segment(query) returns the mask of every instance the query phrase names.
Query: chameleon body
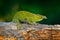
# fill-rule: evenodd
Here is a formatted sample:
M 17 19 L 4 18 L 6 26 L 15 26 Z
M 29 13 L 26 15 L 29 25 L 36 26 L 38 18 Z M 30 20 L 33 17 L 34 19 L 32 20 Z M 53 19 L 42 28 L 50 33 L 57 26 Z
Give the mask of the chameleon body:
M 30 13 L 32 12 L 24 11 L 21 11 L 17 12 L 14 16 L 12 21 L 17 23 L 18 28 L 19 30 L 21 26 L 19 20 L 23 21 L 24 22 L 28 22 L 30 24 L 35 24 L 35 23 L 44 19 L 46 19 L 46 16 L 35 14 Z

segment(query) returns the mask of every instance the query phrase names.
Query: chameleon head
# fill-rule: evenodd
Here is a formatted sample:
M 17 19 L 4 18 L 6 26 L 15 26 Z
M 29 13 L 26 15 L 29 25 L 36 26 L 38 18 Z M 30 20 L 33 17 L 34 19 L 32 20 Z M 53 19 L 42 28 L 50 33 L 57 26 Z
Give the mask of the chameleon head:
M 38 15 L 40 14 L 32 16 L 31 20 L 33 20 L 35 22 L 42 21 L 43 19 L 47 19 L 47 17 L 42 15 Z
M 40 16 L 44 19 L 47 19 L 47 17 L 45 16 Z
M 40 18 L 45 19 L 47 19 L 47 17 L 43 15 L 37 14 Z

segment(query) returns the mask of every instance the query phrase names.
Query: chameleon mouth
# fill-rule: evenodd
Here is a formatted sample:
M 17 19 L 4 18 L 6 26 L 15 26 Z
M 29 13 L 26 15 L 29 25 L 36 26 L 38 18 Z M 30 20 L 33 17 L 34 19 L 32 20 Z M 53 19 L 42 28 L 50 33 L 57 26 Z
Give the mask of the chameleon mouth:
M 41 16 L 44 18 L 42 19 L 47 19 L 47 17 L 45 16 Z

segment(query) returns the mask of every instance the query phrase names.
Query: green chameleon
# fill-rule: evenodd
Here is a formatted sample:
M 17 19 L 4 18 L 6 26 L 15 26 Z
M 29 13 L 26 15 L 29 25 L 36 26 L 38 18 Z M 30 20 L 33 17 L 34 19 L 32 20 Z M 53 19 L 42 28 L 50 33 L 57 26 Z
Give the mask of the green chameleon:
M 16 22 L 19 30 L 21 26 L 19 20 L 23 21 L 24 22 L 28 22 L 30 24 L 35 24 L 35 23 L 44 19 L 47 19 L 47 17 L 42 15 L 36 14 L 32 14 L 31 12 L 25 11 L 20 11 L 16 13 L 13 18 L 12 22 Z

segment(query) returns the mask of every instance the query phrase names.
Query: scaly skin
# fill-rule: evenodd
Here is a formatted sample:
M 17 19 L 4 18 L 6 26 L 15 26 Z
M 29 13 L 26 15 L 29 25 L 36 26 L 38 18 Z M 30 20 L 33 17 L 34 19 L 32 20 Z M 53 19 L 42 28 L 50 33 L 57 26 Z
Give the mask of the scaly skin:
M 13 20 L 12 21 L 17 23 L 18 28 L 19 30 L 21 26 L 19 20 L 22 20 L 24 22 L 28 22 L 30 24 L 35 24 L 37 22 L 47 18 L 46 16 L 36 14 L 32 14 L 31 12 L 24 11 L 21 11 L 17 12 L 13 18 Z

